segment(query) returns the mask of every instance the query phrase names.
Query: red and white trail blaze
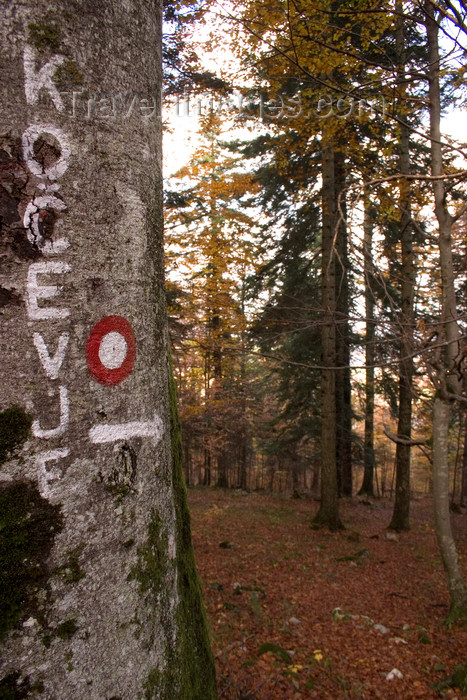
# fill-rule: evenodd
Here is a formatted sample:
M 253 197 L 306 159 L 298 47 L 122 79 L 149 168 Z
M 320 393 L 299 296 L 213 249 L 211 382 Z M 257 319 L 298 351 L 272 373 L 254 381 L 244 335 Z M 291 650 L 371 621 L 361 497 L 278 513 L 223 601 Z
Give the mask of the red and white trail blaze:
M 53 490 L 53 484 L 62 477 L 59 462 L 70 455 L 70 447 L 65 444 L 70 425 L 70 403 L 63 369 L 70 341 L 71 310 L 59 301 L 65 276 L 74 274 L 70 263 L 65 259 L 71 245 L 67 238 L 52 238 L 43 234 L 41 225 L 51 211 L 56 217 L 67 209 L 66 202 L 59 197 L 60 179 L 70 167 L 71 146 L 69 137 L 63 130 L 51 123 L 30 125 L 22 134 L 22 155 L 25 166 L 36 182 L 36 192 L 25 208 L 23 222 L 29 240 L 42 255 L 42 259 L 29 265 L 26 282 L 26 307 L 28 319 L 33 323 L 40 322 L 40 326 L 33 329 L 32 339 L 42 368 L 47 378 L 53 382 L 58 381 L 58 386 L 51 384 L 48 395 L 56 395 L 58 406 L 58 424 L 45 429 L 40 417 L 33 420 L 32 431 L 35 438 L 45 441 L 59 437 L 64 445 L 58 449 L 45 450 L 36 456 L 37 477 L 42 495 L 49 498 Z M 90 331 L 85 350 L 88 369 L 94 380 L 110 388 L 117 386 L 133 372 L 137 353 L 137 343 L 131 323 L 121 315 L 113 314 L 102 317 Z M 63 101 L 52 79 L 56 69 L 66 59 L 62 56 L 54 56 L 38 70 L 36 66 L 37 57 L 32 47 L 26 47 L 24 53 L 25 94 L 27 103 L 33 106 L 37 103 L 40 91 L 45 89 L 59 113 L 64 109 Z M 93 445 L 122 441 L 132 437 L 150 438 L 157 442 L 162 436 L 162 422 L 156 413 L 150 420 L 96 425 L 89 430 L 89 440 Z M 42 142 L 52 139 L 60 151 L 53 163 L 43 164 L 37 157 Z M 66 323 L 67 327 L 61 329 L 54 348 L 44 332 L 44 321 L 57 335 L 57 323 Z

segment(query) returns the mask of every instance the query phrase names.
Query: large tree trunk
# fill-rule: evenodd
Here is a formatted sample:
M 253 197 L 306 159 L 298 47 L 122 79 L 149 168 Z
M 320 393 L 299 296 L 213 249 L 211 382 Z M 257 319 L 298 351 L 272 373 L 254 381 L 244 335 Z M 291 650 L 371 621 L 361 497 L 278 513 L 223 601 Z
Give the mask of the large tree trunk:
M 407 180 L 402 179 L 400 185 L 399 201 L 402 272 L 401 287 L 401 309 L 399 319 L 400 348 L 398 436 L 410 441 L 412 426 L 413 362 L 411 355 L 413 350 L 415 268 L 413 246 L 410 186 Z M 396 40 L 396 49 L 398 61 L 399 123 L 399 169 L 401 174 L 410 174 L 410 134 L 405 115 L 406 89 L 404 19 L 402 13 L 402 3 L 398 2 L 395 7 L 398 12 Z M 396 482 L 394 511 L 389 527 L 397 531 L 409 530 L 410 526 L 410 498 L 411 444 L 399 442 L 396 445 Z
M 2 652 L 0 690 L 1 696 L 22 697 L 28 692 L 62 700 L 216 698 L 215 679 L 191 544 L 174 393 L 170 387 L 165 305 L 161 213 L 160 39 L 162 22 L 159 4 L 148 0 L 87 2 L 28 0 L 3 3 L 0 45 L 3 85 L 0 161 L 2 165 L 0 282 L 11 294 L 2 314 L 0 435 L 9 425 L 11 441 L 3 447 L 0 490 L 1 626 Z M 29 439 L 20 447 L 31 424 Z
M 440 123 L 441 115 L 439 69 L 438 25 L 432 2 L 426 0 L 424 7 L 425 12 L 428 49 L 430 121 L 431 155 L 431 174 L 438 178 L 432 183 L 435 200 L 435 210 L 439 231 L 438 241 L 440 256 L 442 295 L 442 323 L 439 334 L 445 343 L 444 354 L 439 363 L 433 414 L 433 488 L 436 532 L 450 595 L 450 621 L 467 617 L 467 590 L 459 563 L 450 521 L 449 500 L 448 434 L 452 398 L 462 390 L 463 385 L 459 367 L 460 361 L 460 331 L 458 323 L 452 254 L 452 218 L 447 208 L 445 184 L 442 178 L 443 170 Z
M 323 182 L 322 197 L 322 356 L 321 393 L 321 501 L 319 510 L 314 519 L 317 523 L 325 525 L 332 530 L 338 529 L 342 526 L 339 518 L 336 455 L 336 396 L 335 392 L 336 340 L 335 314 L 336 310 L 335 273 L 335 260 L 334 241 L 336 217 L 335 206 L 335 185 L 334 152 L 329 146 L 323 145 L 322 158 L 322 178 Z

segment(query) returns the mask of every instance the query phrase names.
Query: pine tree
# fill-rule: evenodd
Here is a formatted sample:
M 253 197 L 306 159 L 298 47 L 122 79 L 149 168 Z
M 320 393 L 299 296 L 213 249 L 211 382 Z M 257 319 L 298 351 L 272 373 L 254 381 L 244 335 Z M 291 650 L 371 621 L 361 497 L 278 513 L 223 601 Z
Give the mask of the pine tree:
M 192 457 L 201 437 L 203 444 L 203 482 L 211 484 L 211 476 L 216 472 L 218 485 L 224 487 L 230 485 L 229 471 L 246 450 L 247 437 L 245 396 L 246 388 L 245 340 L 246 318 L 244 300 L 244 280 L 254 265 L 255 243 L 250 234 L 253 224 L 251 219 L 233 199 L 248 191 L 251 179 L 242 170 L 241 163 L 229 154 L 221 144 L 222 122 L 219 115 L 209 112 L 201 123 L 201 143 L 190 162 L 175 175 L 179 190 L 167 196 L 167 233 L 169 274 L 181 278 L 177 283 L 182 287 L 183 324 L 190 327 L 189 342 L 176 349 L 176 357 L 184 357 L 190 367 L 179 374 L 183 408 L 182 425 L 193 437 L 193 427 L 199 438 L 189 446 Z M 190 397 L 184 390 L 189 376 Z M 193 368 L 197 368 L 197 382 L 193 383 Z M 243 447 L 237 454 L 239 443 Z

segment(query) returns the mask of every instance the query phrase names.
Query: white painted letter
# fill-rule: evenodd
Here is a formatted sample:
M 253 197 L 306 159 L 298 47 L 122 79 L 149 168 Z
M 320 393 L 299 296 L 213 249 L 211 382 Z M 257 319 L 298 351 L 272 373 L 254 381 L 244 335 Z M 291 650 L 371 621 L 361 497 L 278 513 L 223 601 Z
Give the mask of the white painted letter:
M 69 243 L 67 239 L 45 240 L 41 234 L 39 227 L 39 219 L 40 211 L 46 211 L 48 208 L 56 211 L 62 211 L 67 208 L 63 201 L 52 195 L 43 195 L 34 198 L 27 206 L 23 218 L 24 227 L 26 228 L 29 241 L 33 244 L 46 255 L 57 255 L 62 253 L 69 247 Z
M 69 406 L 67 389 L 64 385 L 59 387 L 60 397 L 60 423 L 56 428 L 50 429 L 42 429 L 38 420 L 33 421 L 32 428 L 32 432 L 35 437 L 44 439 L 48 439 L 62 435 L 67 429 L 69 422 Z
M 36 72 L 36 57 L 35 52 L 27 45 L 24 49 L 24 62 L 25 88 L 26 100 L 28 104 L 36 104 L 38 99 L 39 91 L 43 88 L 47 90 L 55 106 L 58 111 L 63 111 L 64 107 L 63 101 L 52 78 L 56 70 L 65 60 L 65 56 L 54 55 L 48 63 L 44 64 L 40 70 Z
M 38 353 L 42 365 L 48 378 L 57 380 L 59 372 L 64 360 L 69 340 L 69 333 L 65 332 L 61 334 L 58 343 L 58 347 L 52 358 L 41 334 L 35 332 L 33 335 L 33 341 Z
M 51 450 L 37 455 L 36 460 L 38 483 L 39 490 L 43 498 L 48 498 L 51 494 L 49 484 L 51 480 L 59 480 L 62 476 L 56 471 L 49 471 L 46 466 L 48 462 L 55 461 L 67 457 L 69 453 L 69 448 L 62 448 L 64 449 Z
M 56 307 L 43 307 L 38 305 L 38 300 L 53 298 L 59 294 L 60 288 L 55 285 L 39 285 L 37 277 L 40 274 L 63 274 L 71 270 L 70 264 L 63 262 L 40 262 L 31 264 L 29 268 L 27 282 L 27 293 L 26 304 L 28 316 L 31 320 L 54 319 L 62 319 L 68 317 L 70 313 L 69 309 L 65 308 L 60 309 Z
M 67 137 L 63 131 L 52 125 L 38 125 L 32 125 L 25 130 L 22 136 L 22 146 L 23 158 L 28 169 L 35 175 L 51 180 L 55 180 L 62 176 L 68 167 L 68 161 L 71 152 L 69 142 Z M 45 169 L 35 158 L 34 145 L 40 136 L 47 134 L 52 135 L 59 143 L 61 152 L 60 157 L 49 167 Z

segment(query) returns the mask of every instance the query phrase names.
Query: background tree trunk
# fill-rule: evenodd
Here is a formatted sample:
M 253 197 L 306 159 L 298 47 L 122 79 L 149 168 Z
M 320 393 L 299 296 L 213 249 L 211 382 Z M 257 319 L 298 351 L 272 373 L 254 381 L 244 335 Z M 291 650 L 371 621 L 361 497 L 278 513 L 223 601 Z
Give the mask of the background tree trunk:
M 313 520 L 318 523 L 328 526 L 332 531 L 341 527 L 338 509 L 338 496 L 336 458 L 336 395 L 335 391 L 336 341 L 336 304 L 334 240 L 336 216 L 335 211 L 335 184 L 334 151 L 329 146 L 323 145 L 322 158 L 322 177 L 323 181 L 322 200 L 322 358 L 323 367 L 321 377 L 321 499 L 319 511 Z
M 464 415 L 464 433 L 463 450 L 462 459 L 461 480 L 460 503 L 461 506 L 464 506 L 467 500 L 467 420 Z
M 340 205 L 343 219 L 339 221 L 336 244 L 337 254 L 335 258 L 336 274 L 336 365 L 339 369 L 336 372 L 336 456 L 339 495 L 346 496 L 352 496 L 352 417 L 351 394 L 350 349 L 350 303 L 349 280 L 348 233 L 346 223 L 345 197 L 341 197 Z M 336 212 L 337 220 L 341 219 L 341 212 L 337 211 L 340 197 L 346 185 L 346 178 L 344 157 L 342 153 L 335 153 L 335 184 Z
M 3 308 L 0 375 L 2 420 L 17 436 L 18 451 L 5 450 L 0 490 L 2 579 L 1 683 L 39 690 L 47 698 L 98 700 L 105 698 L 216 698 L 214 671 L 191 544 L 174 393 L 170 394 L 161 225 L 160 4 L 150 1 L 82 3 L 37 1 L 3 3 L 0 36 L 1 61 L 8 97 L 2 110 L 0 153 L 10 181 L 1 186 L 1 285 L 15 290 L 17 302 Z M 21 452 L 19 447 L 27 425 L 32 430 Z
M 435 203 L 435 211 L 439 227 L 438 242 L 440 257 L 442 296 L 442 320 L 439 335 L 445 342 L 444 354 L 437 366 L 437 391 L 434 402 L 433 415 L 433 488 L 436 534 L 441 554 L 450 595 L 450 621 L 467 618 L 467 590 L 459 562 L 450 522 L 449 497 L 448 435 L 452 398 L 462 390 L 460 367 L 460 331 L 458 323 L 452 252 L 452 218 L 447 208 L 445 183 L 442 178 L 432 181 Z M 443 159 L 440 128 L 441 108 L 439 77 L 439 64 L 438 25 L 435 8 L 430 1 L 426 0 L 424 7 L 428 48 L 431 157 L 431 175 L 438 177 L 443 174 Z
M 451 409 L 449 403 L 437 396 L 434 401 L 433 416 L 433 489 L 435 524 L 436 533 L 445 572 L 451 601 L 449 618 L 453 621 L 466 616 L 467 610 L 467 599 L 465 583 L 460 565 L 451 527 L 449 501 L 449 471 L 447 467 L 448 459 L 448 434 Z
M 372 253 L 373 219 L 374 215 L 368 195 L 364 197 L 364 215 L 363 230 L 364 234 L 363 245 L 365 297 L 365 420 L 364 437 L 364 473 L 362 485 L 359 491 L 359 495 L 374 496 L 375 453 L 374 448 L 374 416 L 375 394 L 375 346 L 374 291 L 372 283 L 374 276 Z
M 399 197 L 401 254 L 402 268 L 400 324 L 399 332 L 400 342 L 398 435 L 403 438 L 410 439 L 412 429 L 413 361 L 411 355 L 413 348 L 415 270 L 413 247 L 410 184 L 405 180 L 401 180 Z M 398 64 L 397 73 L 398 77 L 399 145 L 398 161 L 400 173 L 410 175 L 410 134 L 405 115 L 406 107 L 406 85 L 404 20 L 402 2 L 396 3 L 397 18 L 396 47 Z M 396 481 L 394 510 L 389 528 L 399 531 L 408 530 L 410 526 L 410 507 L 411 489 L 410 482 L 411 460 L 411 448 L 409 444 L 396 443 Z

